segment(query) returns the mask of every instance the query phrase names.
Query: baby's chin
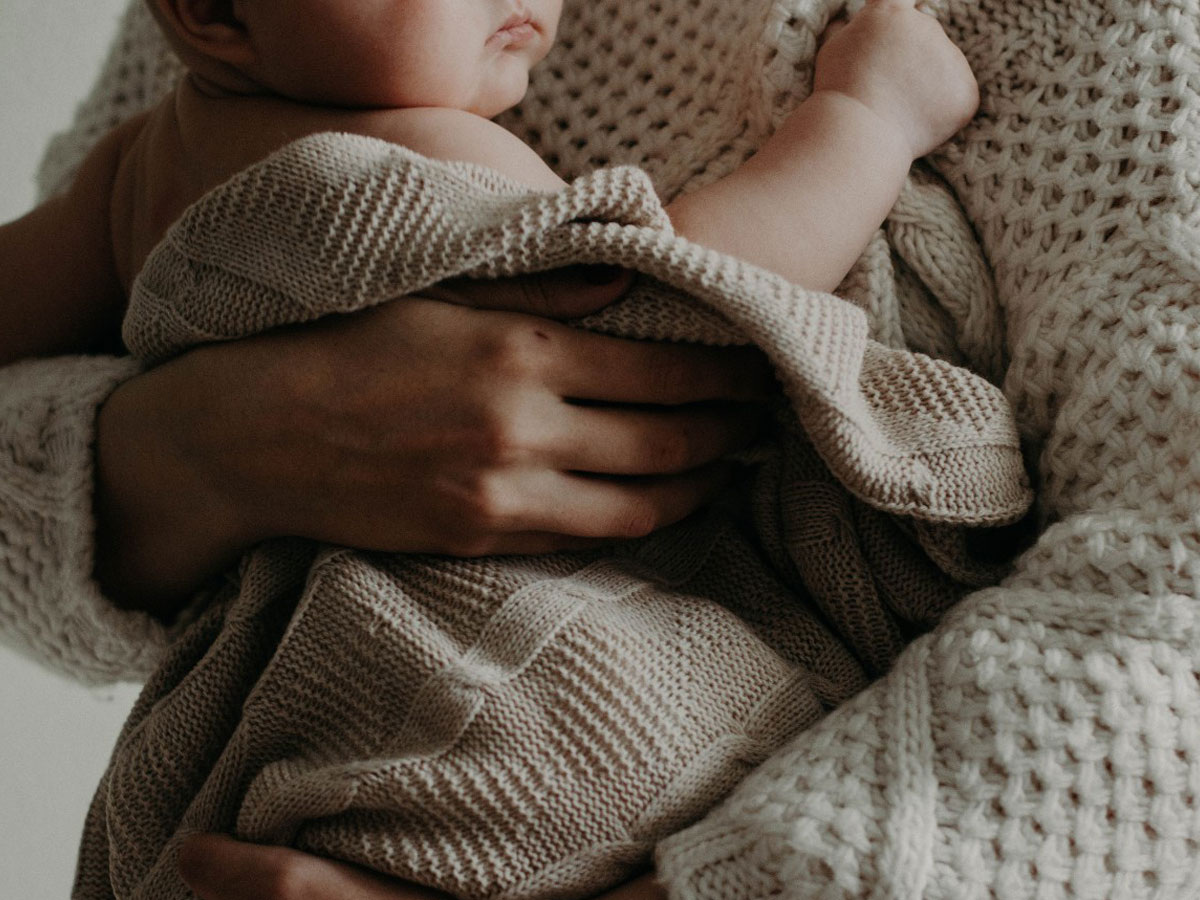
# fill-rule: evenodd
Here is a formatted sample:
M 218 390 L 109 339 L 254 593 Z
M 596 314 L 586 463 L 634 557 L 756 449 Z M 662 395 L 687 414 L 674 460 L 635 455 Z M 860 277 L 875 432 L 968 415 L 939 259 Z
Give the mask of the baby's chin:
M 525 97 L 529 84 L 529 72 L 523 68 L 512 67 L 512 72 L 499 73 L 495 79 L 481 86 L 474 103 L 467 110 L 486 118 L 492 118 L 518 105 Z

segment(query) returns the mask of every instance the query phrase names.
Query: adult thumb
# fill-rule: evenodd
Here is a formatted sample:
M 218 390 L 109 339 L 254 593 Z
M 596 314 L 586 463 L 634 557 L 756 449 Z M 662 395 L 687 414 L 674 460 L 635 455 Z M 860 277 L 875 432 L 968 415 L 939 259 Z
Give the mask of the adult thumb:
M 244 843 L 222 835 L 198 834 L 189 836 L 181 842 L 178 861 L 181 878 L 201 900 L 451 900 L 447 895 L 418 886 L 388 879 L 351 865 L 285 848 Z
M 616 266 L 602 265 L 580 265 L 524 276 L 487 281 L 451 280 L 422 291 L 422 296 L 477 308 L 520 312 L 558 319 L 569 319 L 591 314 L 616 301 L 628 290 L 633 280 L 633 272 Z

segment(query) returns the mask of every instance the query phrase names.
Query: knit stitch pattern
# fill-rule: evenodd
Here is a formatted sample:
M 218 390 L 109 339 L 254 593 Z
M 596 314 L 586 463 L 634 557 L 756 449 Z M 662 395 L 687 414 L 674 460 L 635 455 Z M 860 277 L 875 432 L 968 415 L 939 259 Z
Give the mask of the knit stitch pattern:
M 275 547 L 250 555 L 223 606 L 173 647 L 118 744 L 85 834 L 77 897 L 181 896 L 173 854 L 179 836 L 195 830 L 231 830 L 251 840 L 294 844 L 471 898 L 587 896 L 629 873 L 660 839 L 701 814 L 771 750 L 864 684 L 864 669 L 819 621 L 804 597 L 821 582 L 779 582 L 752 535 L 738 536 L 739 513 L 721 509 L 619 553 L 471 561 L 383 557 L 339 548 L 284 554 Z M 1002 524 L 1021 518 L 1030 498 L 1009 405 L 995 386 L 961 367 L 872 342 L 863 310 L 676 237 L 645 173 L 625 166 L 602 169 L 553 194 L 535 193 L 482 167 L 433 161 L 382 141 L 346 135 L 318 135 L 293 143 L 193 204 L 150 256 L 134 286 L 122 336 L 133 354 L 154 362 L 202 341 L 224 340 L 406 297 L 452 277 L 501 277 L 584 263 L 618 264 L 641 272 L 646 284 L 590 326 L 659 339 L 754 343 L 771 358 L 788 399 L 780 458 L 828 465 L 826 486 L 883 512 L 947 526 Z M 913 565 L 913 543 L 896 529 L 871 564 L 852 551 L 841 561 L 807 536 L 810 510 L 777 465 L 751 493 L 772 499 L 782 530 L 765 538 L 799 568 L 838 570 L 893 588 L 902 611 L 954 595 L 948 576 L 898 583 Z M 868 592 L 839 611 L 880 669 L 909 621 Z M 763 595 L 790 625 L 779 637 L 752 628 Z
M 580 263 L 616 263 L 644 274 L 629 298 L 586 325 L 636 337 L 758 345 L 774 364 L 789 402 L 781 406 L 781 442 L 748 489 L 708 515 L 617 551 L 522 560 L 448 561 L 274 543 L 248 556 L 223 597 L 171 649 L 127 723 L 88 819 L 76 888 L 76 897 L 186 897 L 174 865 L 178 839 L 191 831 L 216 830 L 322 852 L 468 897 L 565 897 L 591 895 L 643 863 L 656 841 L 697 818 L 772 750 L 886 669 L 909 633 L 927 626 L 965 587 L 993 575 L 962 551 L 960 526 L 1007 523 L 1023 515 L 1030 496 L 1009 407 L 997 387 L 959 367 L 870 339 L 870 330 L 900 293 L 888 244 L 856 273 L 863 306 L 793 287 L 777 277 L 674 236 L 652 181 L 639 169 L 609 165 L 553 195 L 533 193 L 481 167 L 439 163 L 366 137 L 321 135 L 298 142 L 233 179 L 189 209 L 147 261 L 132 294 L 123 336 L 133 353 L 154 362 L 202 341 L 223 340 L 393 300 L 451 277 L 498 277 Z M 974 263 L 975 308 L 989 300 L 990 281 L 961 214 L 940 224 Z M 696 181 L 741 159 L 723 136 L 709 147 L 709 167 L 685 173 Z M 928 178 L 910 189 L 909 208 L 948 191 Z M 739 104 L 727 108 L 722 129 L 742 129 Z M 758 100 L 764 133 L 777 100 Z M 733 53 L 747 40 L 744 22 L 734 33 Z M 758 85 L 758 63 L 739 77 Z
M 61 673 L 92 683 L 149 675 L 166 647 L 168 632 L 147 617 L 116 611 L 101 595 L 92 578 L 94 538 L 90 514 L 93 477 L 92 423 L 95 408 L 119 382 L 140 368 L 130 359 L 80 357 L 53 361 L 34 360 L 0 369 L 0 511 L 0 633 L 8 644 L 35 657 Z
M 720 809 L 659 848 L 659 871 L 675 898 L 825 897 L 1026 898 L 1194 898 L 1200 879 L 1200 667 L 1195 638 L 1200 552 L 1200 464 L 1195 451 L 1200 413 L 1200 316 L 1194 301 L 1200 209 L 1200 7 L 1193 0 L 1025 4 L 949 0 L 936 10 L 973 65 L 984 93 L 979 117 L 935 159 L 981 237 L 1005 309 L 1011 362 L 1005 382 L 1026 440 L 1039 453 L 1040 511 L 1048 527 L 1002 585 L 967 597 L 934 632 L 910 645 L 887 677 L 799 737 L 748 779 Z

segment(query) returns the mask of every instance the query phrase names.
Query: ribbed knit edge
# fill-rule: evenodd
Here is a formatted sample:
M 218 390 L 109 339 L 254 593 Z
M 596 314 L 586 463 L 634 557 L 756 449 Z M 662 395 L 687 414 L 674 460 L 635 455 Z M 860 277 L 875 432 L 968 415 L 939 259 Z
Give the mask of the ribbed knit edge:
M 139 365 L 127 357 L 72 357 L 22 362 L 0 370 L 0 635 L 6 643 L 50 668 L 87 684 L 143 679 L 157 663 L 167 643 L 168 630 L 148 614 L 118 610 L 101 592 L 94 579 L 93 451 L 97 411 L 116 386 L 139 371 Z

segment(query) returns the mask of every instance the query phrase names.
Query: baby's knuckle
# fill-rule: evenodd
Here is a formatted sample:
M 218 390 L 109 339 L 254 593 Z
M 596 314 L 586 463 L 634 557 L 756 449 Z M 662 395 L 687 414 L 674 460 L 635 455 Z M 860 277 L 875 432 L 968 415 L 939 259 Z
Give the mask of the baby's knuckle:
M 524 301 L 524 307 L 528 312 L 538 315 L 550 316 L 558 314 L 559 308 L 563 305 L 560 293 L 552 289 L 547 279 L 542 275 L 534 275 L 520 280 L 520 285 Z

